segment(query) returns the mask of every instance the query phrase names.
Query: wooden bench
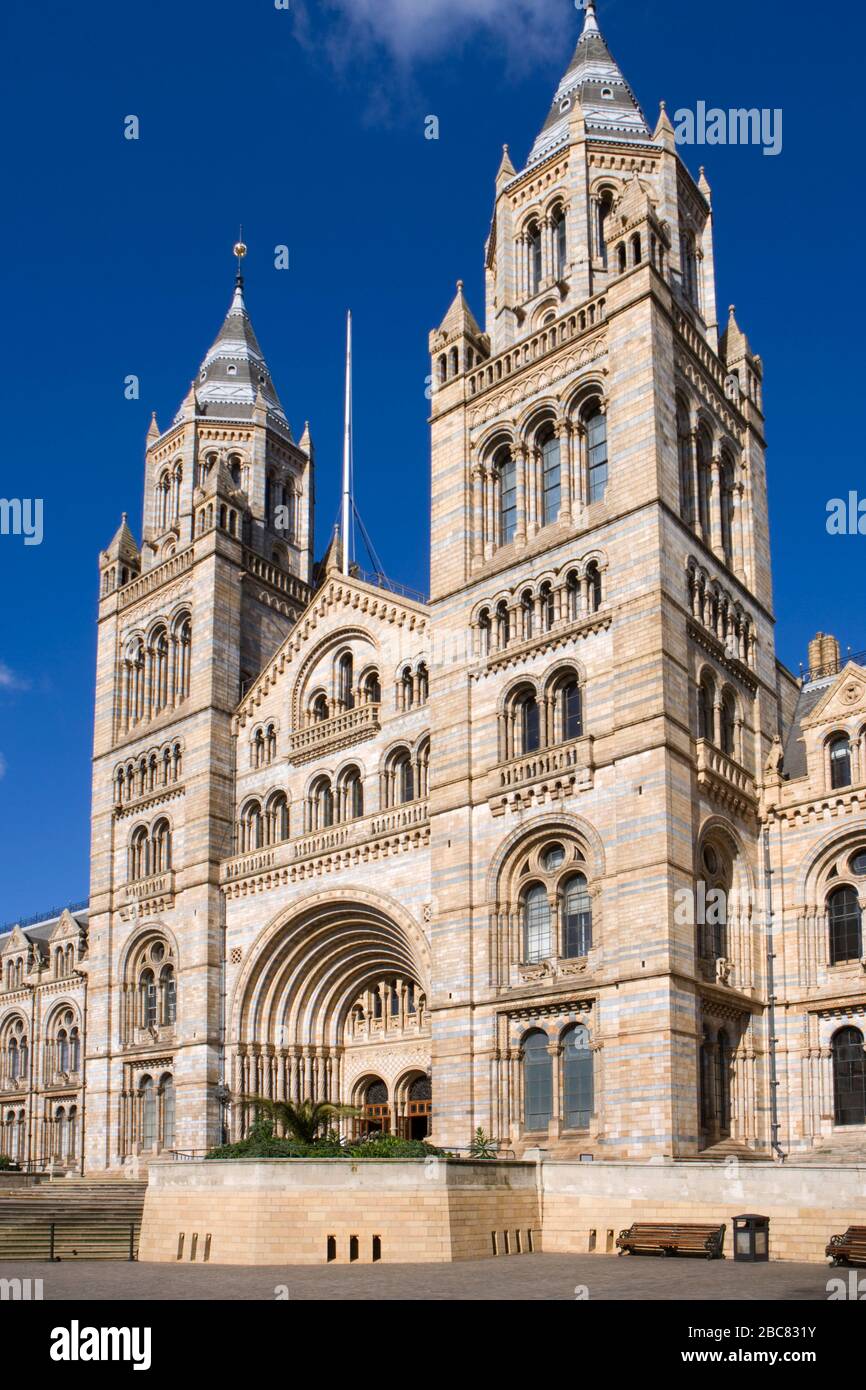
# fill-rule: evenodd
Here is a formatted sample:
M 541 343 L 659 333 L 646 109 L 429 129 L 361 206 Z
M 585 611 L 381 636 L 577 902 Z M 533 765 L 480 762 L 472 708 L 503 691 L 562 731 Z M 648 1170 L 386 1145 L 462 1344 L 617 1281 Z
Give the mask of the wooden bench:
M 616 1241 L 620 1255 L 627 1253 L 657 1253 L 666 1256 L 674 1254 L 691 1254 L 702 1255 L 707 1259 L 724 1258 L 723 1249 L 726 1225 L 635 1223 L 631 1228 L 622 1231 Z
M 855 1263 L 862 1264 L 866 1263 L 866 1226 L 852 1226 L 843 1234 L 833 1235 L 826 1249 L 826 1255 L 832 1259 L 834 1266 L 846 1263 Z

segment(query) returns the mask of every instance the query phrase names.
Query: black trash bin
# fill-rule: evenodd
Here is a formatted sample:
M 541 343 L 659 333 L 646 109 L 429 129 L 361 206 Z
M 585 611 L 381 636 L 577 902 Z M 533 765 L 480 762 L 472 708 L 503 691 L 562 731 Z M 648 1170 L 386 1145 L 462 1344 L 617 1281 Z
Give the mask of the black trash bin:
M 733 1218 L 733 1232 L 734 1260 L 741 1262 L 765 1262 L 769 1260 L 769 1218 L 756 1214 L 744 1214 Z

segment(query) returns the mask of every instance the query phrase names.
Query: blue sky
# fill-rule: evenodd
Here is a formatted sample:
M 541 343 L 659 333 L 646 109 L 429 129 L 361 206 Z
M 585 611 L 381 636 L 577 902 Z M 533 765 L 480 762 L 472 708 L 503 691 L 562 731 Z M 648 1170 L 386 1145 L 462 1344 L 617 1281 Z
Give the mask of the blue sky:
M 480 318 L 483 248 L 502 143 L 523 162 L 575 43 L 582 18 L 567 0 L 293 0 L 285 10 L 268 0 L 151 0 L 145 5 L 5 0 L 0 27 L 6 61 L 0 104 L 5 175 L 2 495 L 44 498 L 44 542 L 36 547 L 0 535 L 0 923 L 87 895 L 92 697 L 98 557 L 125 509 L 139 530 L 144 437 L 152 408 L 166 426 L 229 306 L 237 225 L 244 223 L 248 306 L 296 435 L 309 417 L 317 450 L 319 547 L 323 545 L 337 512 L 344 313 L 353 307 L 356 345 L 356 458 L 358 503 L 388 572 L 416 588 L 427 587 L 427 332 L 442 319 L 459 276 Z M 739 322 L 765 361 L 779 655 L 796 669 L 815 629 L 832 630 L 856 651 L 866 648 L 862 577 L 865 537 L 826 535 L 826 502 L 855 488 L 866 497 L 860 424 L 862 285 L 859 236 L 860 175 L 849 155 L 861 118 L 862 10 L 838 6 L 825 18 L 803 0 L 735 6 L 695 5 L 693 0 L 599 0 L 599 22 L 652 124 L 659 104 L 779 107 L 784 111 L 784 150 L 772 159 L 758 149 L 714 147 L 701 153 L 713 190 L 719 304 L 737 303 Z M 123 140 L 123 121 L 131 113 L 140 119 L 140 140 Z M 274 269 L 274 246 L 290 247 L 290 270 Z M 128 374 L 141 378 L 140 400 L 123 398 Z M 424 140 L 425 117 L 440 120 L 440 140 Z

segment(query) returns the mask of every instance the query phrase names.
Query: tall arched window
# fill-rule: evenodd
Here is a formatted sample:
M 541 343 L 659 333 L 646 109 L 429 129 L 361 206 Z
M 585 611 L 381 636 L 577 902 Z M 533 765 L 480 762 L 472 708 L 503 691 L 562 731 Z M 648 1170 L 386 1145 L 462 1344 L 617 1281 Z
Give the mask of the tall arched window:
M 131 838 L 129 853 L 129 868 L 128 872 L 130 881 L 141 879 L 148 875 L 149 867 L 149 839 L 147 830 L 144 826 L 136 828 Z
M 525 754 L 537 751 L 540 746 L 540 710 L 538 702 L 533 694 L 527 694 L 522 700 L 519 708 L 520 720 L 521 752 Z
M 312 786 L 310 796 L 311 822 L 310 831 L 316 831 L 332 827 L 334 823 L 334 798 L 333 791 L 330 781 L 325 777 L 320 777 Z
M 152 834 L 152 873 L 157 874 L 167 873 L 171 867 L 171 830 L 168 820 L 160 819 L 154 826 Z
M 613 193 L 609 190 L 605 190 L 598 201 L 597 224 L 597 253 L 604 267 L 608 266 L 607 226 L 613 203 Z
M 841 735 L 834 738 L 829 745 L 831 784 L 832 789 L 844 789 L 852 784 L 852 769 L 850 739 L 845 735 Z
M 606 417 L 597 401 L 590 409 L 585 417 L 588 463 L 588 496 L 590 502 L 604 499 L 608 480 L 608 457 Z
M 497 606 L 496 611 L 497 635 L 497 643 L 500 650 L 508 646 L 511 639 L 510 611 L 506 601 L 502 600 Z
M 374 670 L 368 673 L 364 678 L 363 685 L 363 695 L 366 703 L 381 703 L 381 687 L 378 672 Z
M 189 616 L 184 616 L 176 627 L 176 642 L 177 646 L 176 665 L 176 698 L 177 702 L 184 700 L 190 695 L 191 673 L 191 657 L 192 625 Z
M 722 697 L 720 716 L 721 728 L 720 732 L 721 750 L 727 756 L 733 758 L 735 754 L 736 722 L 736 704 L 734 696 L 730 690 L 725 690 Z
M 551 925 L 550 905 L 546 889 L 540 884 L 533 884 L 525 893 L 523 906 L 524 926 L 524 959 L 530 963 L 539 962 L 549 958 L 552 954 Z
M 530 297 L 534 296 L 540 289 L 542 277 L 542 237 L 541 228 L 536 222 L 529 227 L 527 244 L 528 252 L 529 286 L 529 293 Z
M 593 1066 L 589 1034 L 586 1026 L 578 1025 L 568 1030 L 563 1040 L 562 1064 L 563 1124 L 566 1129 L 589 1129 L 594 1105 Z
M 141 1026 L 148 1028 L 156 1028 L 158 1021 L 158 994 L 154 971 L 149 968 L 142 971 L 139 980 L 139 987 L 141 1014 Z
M 499 506 L 500 540 L 502 545 L 508 544 L 514 539 L 517 523 L 517 465 L 508 446 L 503 446 L 496 454 L 494 465 L 498 473 L 499 487 Z
M 719 478 L 721 493 L 720 499 L 721 509 L 722 544 L 724 558 L 726 563 L 730 568 L 733 564 L 733 507 L 734 485 L 734 467 L 729 457 L 725 453 L 722 457 Z
M 169 963 L 162 968 L 159 979 L 159 986 L 161 1021 L 163 1025 L 170 1026 L 175 1024 L 177 1009 L 177 990 L 174 966 Z
M 407 753 L 397 764 L 399 799 L 401 803 L 408 803 L 413 801 L 415 797 L 415 784 L 414 771 L 411 759 Z
M 866 1053 L 863 1033 L 855 1027 L 846 1027 L 838 1030 L 834 1035 L 831 1043 L 834 1089 L 834 1116 L 836 1124 L 842 1126 L 866 1124 Z
M 602 603 L 602 575 L 597 561 L 592 561 L 587 565 L 586 572 L 589 613 L 598 613 Z
M 354 666 L 351 652 L 341 655 L 338 665 L 338 698 L 343 710 L 351 710 L 354 706 Z
M 158 714 L 168 706 L 169 696 L 168 686 L 169 664 L 169 644 L 168 635 L 165 629 L 161 628 L 154 635 L 152 642 L 152 681 L 153 689 L 152 694 L 154 714 Z
M 175 1143 L 175 1090 L 173 1076 L 167 1073 L 162 1076 L 160 1083 L 160 1095 L 162 1114 L 162 1142 L 165 1149 L 172 1149 Z
M 717 1043 L 717 1113 L 720 1133 L 725 1134 L 730 1131 L 731 1111 L 731 1072 L 732 1062 L 730 1042 L 726 1031 L 723 1029 L 718 1032 Z
M 698 515 L 700 523 L 701 533 L 705 541 L 709 541 L 711 534 L 710 504 L 712 444 L 704 428 L 702 428 L 698 430 L 696 445 L 697 455 L 698 491 Z
M 562 954 L 564 958 L 573 959 L 587 956 L 592 946 L 592 910 L 587 881 L 583 874 L 577 874 L 566 882 L 563 895 L 562 942 Z
M 281 844 L 289 838 L 289 811 L 287 795 L 283 792 L 279 792 L 272 796 L 268 804 L 267 811 L 268 839 L 270 844 Z
M 522 639 L 527 640 L 533 636 L 534 620 L 534 599 L 530 590 L 525 590 L 521 597 L 520 604 Z
M 829 896 L 827 902 L 829 937 L 829 957 L 831 965 L 861 960 L 863 953 L 862 911 L 856 890 L 848 885 L 835 889 Z
M 714 743 L 715 737 L 715 687 L 711 676 L 706 674 L 702 677 L 698 690 L 698 737 Z
M 562 741 L 567 742 L 582 736 L 583 730 L 582 705 L 582 692 L 576 677 L 570 677 L 561 684 L 557 693 L 559 705 L 559 723 Z
M 694 521 L 694 514 L 691 463 L 691 421 L 688 407 L 682 399 L 677 398 L 677 425 L 679 472 L 680 513 L 683 520 L 690 523 Z
M 550 525 L 559 518 L 561 498 L 561 458 L 560 439 L 553 434 L 549 434 L 541 444 L 541 462 L 543 505 L 543 525 Z
M 153 1081 L 150 1076 L 145 1076 L 141 1081 L 139 1089 L 141 1148 L 147 1151 L 152 1150 L 156 1143 L 156 1097 Z
M 554 250 L 555 276 L 557 280 L 561 281 L 565 279 L 567 267 L 567 220 L 565 210 L 560 207 L 555 210 L 552 217 Z
M 241 814 L 239 840 L 239 853 L 245 854 L 263 847 L 263 820 L 261 803 L 255 799 L 246 805 Z
M 548 1050 L 548 1036 L 542 1031 L 529 1033 L 523 1043 L 524 1092 L 524 1128 L 530 1132 L 546 1131 L 552 1116 L 552 1059 Z
M 358 819 L 364 815 L 363 784 L 360 771 L 357 767 L 351 767 L 342 775 L 341 784 L 341 814 L 343 819 L 349 820 Z

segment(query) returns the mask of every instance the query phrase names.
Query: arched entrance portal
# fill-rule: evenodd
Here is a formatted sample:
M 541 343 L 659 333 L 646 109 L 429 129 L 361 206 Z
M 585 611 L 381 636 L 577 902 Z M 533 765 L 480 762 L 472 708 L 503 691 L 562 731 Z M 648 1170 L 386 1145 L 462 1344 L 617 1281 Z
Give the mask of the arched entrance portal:
M 277 920 L 260 937 L 235 988 L 232 1016 L 232 1095 L 263 1096 L 277 1100 L 328 1100 L 355 1107 L 360 1114 L 342 1125 L 344 1134 L 383 1132 L 403 1134 L 427 1132 L 431 1107 L 429 1091 L 430 1025 L 426 1001 L 430 953 L 425 935 L 401 905 L 359 891 L 340 899 L 320 894 L 299 904 L 292 915 Z M 233 1105 L 232 1137 L 242 1137 L 252 1116 L 252 1106 Z

